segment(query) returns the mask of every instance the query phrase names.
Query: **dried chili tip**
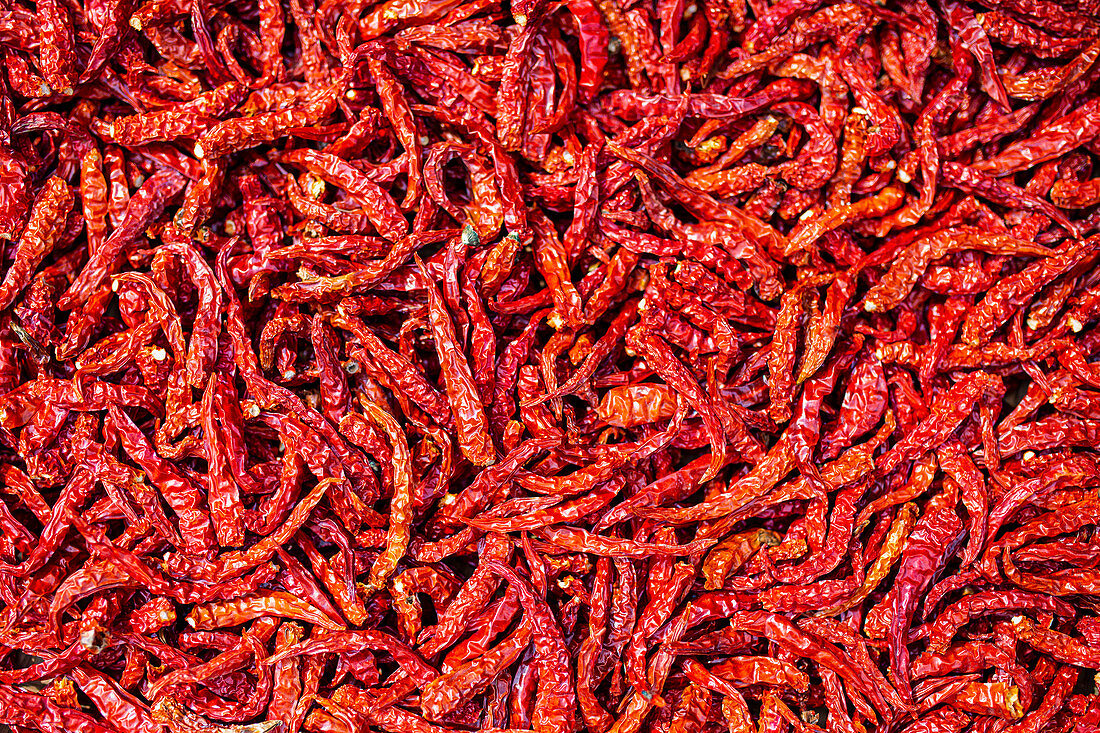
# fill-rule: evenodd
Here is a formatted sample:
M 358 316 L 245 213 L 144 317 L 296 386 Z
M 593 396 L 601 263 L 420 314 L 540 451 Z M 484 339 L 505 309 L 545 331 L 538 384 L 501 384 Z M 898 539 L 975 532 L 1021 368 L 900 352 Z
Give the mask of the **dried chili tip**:
M 110 643 L 111 637 L 107 629 L 106 629 L 96 623 L 93 627 L 84 629 L 80 633 L 78 639 L 81 646 L 90 651 L 97 654 L 105 649 Z
M 305 175 L 305 191 L 308 196 L 315 200 L 321 200 L 325 195 L 327 186 L 324 180 L 310 172 Z
M 463 226 L 461 237 L 461 243 L 463 247 L 471 250 L 480 246 L 481 242 L 480 237 L 475 227 L 468 223 Z M 426 146 L 430 141 L 422 143 Z
M 662 708 L 667 706 L 667 701 L 660 695 L 644 689 L 636 689 L 636 691 L 652 705 L 658 708 Z

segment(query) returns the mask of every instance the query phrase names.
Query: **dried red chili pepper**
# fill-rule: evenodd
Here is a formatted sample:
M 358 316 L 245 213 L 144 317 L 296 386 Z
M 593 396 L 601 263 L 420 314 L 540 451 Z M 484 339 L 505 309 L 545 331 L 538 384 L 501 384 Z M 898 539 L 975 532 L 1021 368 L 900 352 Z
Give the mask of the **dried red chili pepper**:
M 808 731 L 841 731 L 1091 731 L 1100 707 L 1076 670 L 1096 664 L 1096 442 L 1100 435 L 1096 179 L 1096 2 L 912 0 L 877 6 L 814 0 L 469 3 L 258 3 L 13 2 L 0 16 L 7 73 L 0 86 L 0 386 L 0 697 L 0 723 L 17 730 L 379 730 Z
M 575 712 L 575 690 L 572 679 L 572 672 L 561 630 L 545 600 L 536 595 L 529 582 L 519 576 L 512 570 L 496 561 L 490 561 L 489 567 L 516 588 L 531 626 L 535 657 L 540 683 L 532 719 L 533 728 L 539 731 L 560 730 L 571 731 L 576 729 Z
M 425 287 L 429 300 L 429 317 L 439 359 L 448 388 L 453 414 L 459 430 L 459 443 L 464 453 L 477 465 L 486 465 L 494 461 L 492 445 L 488 430 L 488 422 L 469 367 L 456 340 L 451 322 L 435 284 L 430 278 L 422 262 L 417 262 L 426 283 Z

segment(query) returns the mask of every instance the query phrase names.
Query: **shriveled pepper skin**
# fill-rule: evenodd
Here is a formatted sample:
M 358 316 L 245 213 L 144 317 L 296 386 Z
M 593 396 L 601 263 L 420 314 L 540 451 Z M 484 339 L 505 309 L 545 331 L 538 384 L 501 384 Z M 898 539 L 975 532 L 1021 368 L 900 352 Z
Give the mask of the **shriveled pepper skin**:
M 8 0 L 0 12 L 0 731 L 138 733 L 507 733 L 1092 733 L 1100 727 L 1100 554 L 1100 0 L 899 0 L 890 4 L 831 0 L 256 0 Z

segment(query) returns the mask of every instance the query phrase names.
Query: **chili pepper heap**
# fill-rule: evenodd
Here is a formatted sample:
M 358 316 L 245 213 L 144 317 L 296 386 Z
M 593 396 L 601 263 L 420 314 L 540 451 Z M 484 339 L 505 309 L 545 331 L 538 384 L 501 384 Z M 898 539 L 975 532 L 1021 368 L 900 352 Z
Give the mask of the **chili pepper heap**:
M 905 0 L 827 4 L 819 0 L 391 0 L 43 1 L 0 11 L 0 643 L 0 728 L 7 731 L 297 733 L 513 731 L 619 733 L 1094 733 L 1100 725 L 1100 172 L 1100 4 L 1093 0 Z

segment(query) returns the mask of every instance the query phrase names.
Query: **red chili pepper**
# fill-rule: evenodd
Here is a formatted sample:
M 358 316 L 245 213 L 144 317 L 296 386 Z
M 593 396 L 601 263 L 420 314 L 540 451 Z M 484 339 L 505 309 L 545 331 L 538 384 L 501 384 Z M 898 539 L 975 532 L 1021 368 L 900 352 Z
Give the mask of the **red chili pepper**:
M 323 731 L 593 730 L 602 733 L 737 731 L 1092 732 L 1100 713 L 1079 668 L 1097 665 L 1097 442 L 1100 436 L 1096 175 L 1100 33 L 1094 0 L 856 4 L 817 0 L 471 2 L 229 3 L 13 1 L 0 14 L 5 71 L 0 94 L 0 482 L 0 727 L 22 730 Z
M 30 282 L 31 276 L 56 245 L 64 232 L 66 218 L 73 206 L 73 194 L 71 189 L 62 179 L 55 176 L 48 180 L 31 208 L 30 215 L 14 253 L 13 259 L 0 283 L 0 309 L 5 309 L 11 305 L 19 294 Z
M 465 455 L 477 465 L 486 465 L 495 461 L 492 446 L 488 431 L 488 422 L 469 367 L 457 343 L 451 322 L 435 284 L 430 278 L 422 261 L 417 260 L 424 281 L 429 303 L 429 316 L 436 348 L 450 395 L 452 411 L 459 429 L 459 443 Z
M 103 244 L 101 249 L 93 253 L 78 277 L 58 301 L 58 308 L 70 308 L 86 301 L 95 287 L 114 270 L 115 262 L 142 232 L 160 216 L 173 198 L 181 192 L 184 183 L 182 177 L 173 171 L 162 171 L 148 179 L 127 203 L 124 218 Z
M 516 588 L 531 626 L 535 655 L 535 663 L 540 683 L 532 720 L 533 729 L 540 731 L 558 730 L 571 731 L 576 729 L 575 710 L 575 690 L 572 679 L 572 671 L 568 661 L 569 657 L 560 629 L 544 599 L 538 596 L 528 582 L 519 576 L 512 570 L 496 561 L 490 561 L 489 567 Z

